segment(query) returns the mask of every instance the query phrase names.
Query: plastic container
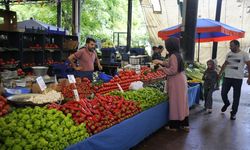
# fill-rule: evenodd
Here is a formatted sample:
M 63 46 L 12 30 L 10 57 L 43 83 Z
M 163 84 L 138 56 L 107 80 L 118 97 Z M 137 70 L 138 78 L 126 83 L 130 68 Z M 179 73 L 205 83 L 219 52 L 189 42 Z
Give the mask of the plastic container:
M 99 76 L 99 79 L 103 80 L 105 82 L 109 82 L 113 77 L 102 72 L 100 72 L 98 78 Z
M 17 88 L 9 88 L 7 89 L 6 87 L 4 95 L 7 97 L 10 96 L 20 94 L 27 94 L 31 92 L 31 89 L 29 88 L 19 87 L 15 87 Z

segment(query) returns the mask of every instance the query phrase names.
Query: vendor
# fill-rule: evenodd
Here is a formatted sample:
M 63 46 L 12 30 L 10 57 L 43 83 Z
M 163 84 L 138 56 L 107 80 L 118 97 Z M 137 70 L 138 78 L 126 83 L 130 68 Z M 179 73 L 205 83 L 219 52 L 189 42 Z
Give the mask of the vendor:
M 152 48 L 153 51 L 152 60 L 157 60 L 155 59 L 160 60 L 161 60 L 161 53 L 159 51 L 158 47 L 154 46 Z
M 86 45 L 78 50 L 78 51 L 73 54 L 71 54 L 68 58 L 72 66 L 78 73 L 77 73 L 79 77 L 86 77 L 90 80 L 93 80 L 94 64 L 95 63 L 97 63 L 99 70 L 102 70 L 102 67 L 99 60 L 97 56 L 97 54 L 95 50 L 96 45 L 96 41 L 92 38 L 87 38 L 86 43 Z M 78 67 L 75 63 L 76 59 L 79 65 Z

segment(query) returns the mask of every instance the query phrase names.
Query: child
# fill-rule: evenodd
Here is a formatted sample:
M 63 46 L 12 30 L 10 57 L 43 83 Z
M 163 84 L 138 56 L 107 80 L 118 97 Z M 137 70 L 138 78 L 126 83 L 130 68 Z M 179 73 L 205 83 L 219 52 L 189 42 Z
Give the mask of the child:
M 203 77 L 204 83 L 204 92 L 205 106 L 204 104 L 205 108 L 205 109 L 208 114 L 212 113 L 212 95 L 214 91 L 216 86 L 217 80 L 218 75 L 215 69 L 215 64 L 213 60 L 208 60 L 207 63 L 207 69 L 204 73 Z

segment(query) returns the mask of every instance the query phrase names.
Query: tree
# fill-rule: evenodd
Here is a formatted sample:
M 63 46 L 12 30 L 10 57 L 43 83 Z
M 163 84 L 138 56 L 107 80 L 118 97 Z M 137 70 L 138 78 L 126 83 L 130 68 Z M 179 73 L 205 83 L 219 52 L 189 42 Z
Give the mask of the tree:
M 87 36 L 91 36 L 97 39 L 107 39 L 112 41 L 114 31 L 119 31 L 126 32 L 127 28 L 127 7 L 128 3 L 127 0 L 82 0 L 81 15 L 81 41 L 83 41 Z M 17 5 L 11 6 L 11 10 L 16 11 L 18 15 L 18 21 L 26 20 L 32 17 L 47 24 L 56 25 L 56 8 L 56 3 L 46 3 L 42 4 L 37 4 Z M 144 21 L 141 11 L 140 7 L 139 0 L 135 0 L 137 1 L 133 1 L 133 11 L 132 38 L 132 46 L 138 45 L 138 43 L 144 43 L 142 42 L 148 39 L 148 37 Z M 72 0 L 67 0 L 62 2 L 62 26 L 71 32 L 72 24 Z

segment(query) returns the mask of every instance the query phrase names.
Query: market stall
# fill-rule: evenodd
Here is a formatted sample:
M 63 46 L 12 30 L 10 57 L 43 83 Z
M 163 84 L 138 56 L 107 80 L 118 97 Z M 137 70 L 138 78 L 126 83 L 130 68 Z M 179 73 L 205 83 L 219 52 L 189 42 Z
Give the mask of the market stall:
M 12 97 L 5 98 L 1 96 L 1 106 L 0 129 L 1 136 L 0 139 L 0 147 L 4 149 L 9 148 L 40 149 L 41 146 L 50 148 L 55 147 L 62 149 L 66 148 L 71 149 L 127 149 L 132 147 L 154 132 L 165 125 L 168 120 L 168 111 L 167 94 L 163 92 L 165 76 L 162 71 L 152 69 L 146 66 L 141 66 L 139 71 L 132 69 L 123 69 L 119 71 L 119 74 L 108 79 L 102 74 L 97 73 L 92 83 L 86 78 L 76 78 L 60 79 L 58 83 L 46 84 L 41 77 L 36 78 L 36 83 L 31 83 L 37 86 L 37 91 L 32 88 L 32 94 L 22 94 L 14 92 Z M 198 84 L 193 86 L 189 87 L 188 93 L 189 97 L 189 107 L 199 102 L 198 93 L 200 86 Z M 43 132 L 37 132 L 38 130 Z

